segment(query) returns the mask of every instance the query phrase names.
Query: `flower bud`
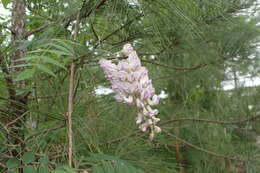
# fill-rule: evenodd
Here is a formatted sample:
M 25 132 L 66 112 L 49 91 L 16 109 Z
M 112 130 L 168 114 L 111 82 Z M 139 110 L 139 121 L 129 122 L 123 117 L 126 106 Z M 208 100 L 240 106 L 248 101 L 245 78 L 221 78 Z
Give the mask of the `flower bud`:
M 161 132 L 161 128 L 157 126 L 154 127 L 154 132 L 156 133 L 160 133 Z

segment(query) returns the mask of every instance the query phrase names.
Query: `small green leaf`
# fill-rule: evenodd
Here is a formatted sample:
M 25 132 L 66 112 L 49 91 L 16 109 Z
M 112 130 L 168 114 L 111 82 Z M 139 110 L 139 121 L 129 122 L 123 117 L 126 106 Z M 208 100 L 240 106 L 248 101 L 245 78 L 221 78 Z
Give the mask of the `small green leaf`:
M 9 168 L 14 168 L 20 165 L 20 161 L 16 158 L 14 157 L 10 159 L 6 162 L 6 167 Z
M 8 170 L 8 172 L 6 173 L 19 173 L 19 171 L 15 169 L 16 170 Z
M 35 72 L 35 69 L 33 68 L 31 69 L 27 69 L 19 74 L 16 79 L 18 81 L 24 80 L 27 79 L 32 78 Z
M 38 173 L 50 173 L 49 169 L 47 165 L 43 166 L 42 166 L 38 168 Z
M 39 160 L 40 163 L 43 164 L 48 164 L 49 162 L 49 161 L 48 157 L 44 156 L 45 157 L 41 157 Z
M 104 169 L 102 168 L 104 167 L 98 166 L 97 167 L 93 167 L 93 173 L 105 173 Z
M 54 173 L 71 173 L 64 170 L 55 170 L 51 172 Z
M 23 168 L 23 172 L 26 173 L 38 173 L 35 167 L 28 165 L 30 166 L 26 166 Z
M 52 40 L 55 41 L 62 45 L 63 47 L 67 47 L 65 48 L 71 52 L 73 52 L 73 47 L 72 47 L 68 44 L 69 42 L 69 40 L 55 39 Z
M 53 50 L 46 50 L 46 52 L 51 53 L 62 56 L 63 55 L 70 55 L 71 57 L 71 54 L 69 53 L 63 52 L 65 51 Z
M 57 44 L 49 43 L 50 44 L 45 44 L 51 46 L 52 46 L 56 48 L 61 51 L 68 52 L 66 53 L 71 54 L 70 50 L 69 50 L 64 47 Z
M 43 49 L 39 49 L 37 50 L 31 51 L 26 54 L 42 53 L 41 54 L 47 53 L 51 53 L 62 56 L 63 55 L 70 55 L 70 53 L 64 51 L 54 50 Z
M 20 59 L 16 60 L 16 62 L 23 61 L 28 61 L 33 59 L 37 59 L 40 57 L 36 56 L 27 56 L 23 58 L 18 58 Z
M 24 153 L 24 155 L 22 157 L 22 161 L 25 163 L 29 163 L 35 161 L 35 156 L 33 152 L 28 152 Z
M 37 66 L 39 69 L 40 70 L 55 77 L 57 76 L 53 73 L 53 71 L 49 69 L 49 68 L 44 65 L 40 64 L 37 64 Z
M 41 58 L 44 60 L 42 61 L 44 61 L 51 64 L 55 65 L 64 69 L 67 69 L 63 66 L 64 65 L 54 59 L 46 56 L 45 56 Z
M 7 8 L 7 5 L 12 1 L 10 0 L 2 0 L 2 5 L 3 3 L 4 8 Z

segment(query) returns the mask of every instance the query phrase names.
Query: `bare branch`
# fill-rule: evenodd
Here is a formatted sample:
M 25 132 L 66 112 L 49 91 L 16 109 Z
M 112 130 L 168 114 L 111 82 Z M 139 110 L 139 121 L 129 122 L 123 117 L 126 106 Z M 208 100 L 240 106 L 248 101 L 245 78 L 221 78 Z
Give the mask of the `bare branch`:
M 140 14 L 140 15 L 129 21 L 120 27 L 109 34 L 102 39 L 101 38 L 100 43 L 97 44 L 93 47 L 96 48 L 106 40 L 118 32 L 134 22 L 136 20 L 143 16 L 143 14 Z
M 190 67 L 183 67 L 171 66 L 163 64 L 157 63 L 159 62 L 152 61 L 141 59 L 141 61 L 147 63 L 163 67 L 170 69 L 177 70 L 195 70 L 206 66 L 209 64 L 200 64 L 196 66 Z
M 72 123 L 72 117 L 74 102 L 74 93 L 76 93 L 74 84 L 75 70 L 75 64 L 76 63 L 72 62 L 70 67 L 70 71 L 69 88 L 68 106 L 67 114 L 67 118 L 68 136 L 68 163 L 70 167 L 72 167 L 73 157 L 73 140 Z M 77 38 L 79 26 L 79 17 L 80 15 L 78 11 L 77 18 L 75 26 L 75 31 L 73 36 L 75 41 Z
M 181 142 L 187 146 L 188 146 L 195 149 L 214 156 L 223 158 L 231 160 L 239 161 L 243 162 L 247 161 L 254 160 L 260 156 L 260 155 L 256 155 L 255 157 L 247 158 L 243 158 L 231 156 L 217 153 L 210 151 L 207 150 L 192 144 L 170 133 L 165 130 L 162 131 L 166 134 L 166 135 L 175 139 Z
M 169 120 L 159 123 L 161 125 L 167 125 L 165 124 L 173 123 L 179 121 L 196 121 L 200 122 L 213 123 L 224 125 L 238 124 L 242 124 L 246 122 L 254 120 L 260 118 L 260 116 L 258 115 L 254 116 L 241 120 L 231 121 L 212 120 L 206 119 L 190 118 L 180 118 Z
M 5 25 L 1 24 L 0 23 L 0 27 L 2 27 L 8 30 L 12 33 L 13 33 L 13 32 L 12 28 L 9 27 Z
M 134 136 L 138 136 L 138 135 L 142 134 L 141 131 L 137 130 L 139 131 L 136 131 L 132 133 L 125 136 L 114 139 L 101 144 L 102 145 L 107 145 L 119 142 L 123 140 Z
M 26 32 L 24 36 L 25 38 L 29 37 L 29 36 L 39 32 L 45 29 L 51 25 L 55 23 L 53 22 L 49 22 L 51 23 L 42 24 L 44 25 L 40 26 L 37 28 L 30 31 Z
M 4 76 L 6 83 L 6 88 L 7 88 L 10 100 L 15 100 L 16 92 L 14 88 L 16 88 L 13 85 L 13 79 L 10 77 L 9 72 L 7 67 L 4 63 L 4 56 L 1 50 L 0 51 L 0 66 L 2 70 L 6 75 Z
M 51 128 L 38 132 L 34 134 L 33 134 L 25 139 L 25 141 L 27 141 L 33 138 L 34 137 L 38 136 L 39 135 L 47 133 L 51 131 L 57 130 L 65 127 L 65 124 L 61 125 L 60 125 L 56 127 Z
M 15 123 L 19 120 L 23 118 L 29 111 L 27 111 L 24 113 L 23 114 L 12 121 L 6 124 L 5 127 L 6 128 L 11 125 Z
M 91 24 L 91 28 L 94 35 L 97 41 L 99 41 L 99 37 L 98 36 L 92 23 Z

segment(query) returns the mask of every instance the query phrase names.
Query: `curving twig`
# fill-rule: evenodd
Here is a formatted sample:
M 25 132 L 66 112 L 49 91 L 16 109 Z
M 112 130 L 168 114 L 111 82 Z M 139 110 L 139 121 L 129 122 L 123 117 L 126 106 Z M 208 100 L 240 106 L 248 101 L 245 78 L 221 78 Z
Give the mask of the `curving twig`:
M 24 37 L 26 38 L 29 37 L 29 36 L 41 31 L 45 29 L 51 25 L 56 23 L 54 22 L 49 22 L 51 23 L 47 23 L 40 26 L 39 27 L 25 33 Z
M 188 146 L 195 149 L 214 156 L 223 158 L 231 160 L 239 161 L 244 162 L 253 160 L 257 159 L 260 155 L 256 155 L 255 157 L 245 158 L 231 156 L 217 153 L 210 151 L 207 150 L 192 144 L 183 139 L 181 139 L 181 138 L 170 133 L 165 130 L 162 130 L 166 135 L 177 140 L 181 142 L 187 146 Z
M 195 70 L 206 66 L 209 64 L 201 64 L 191 67 L 182 67 L 170 66 L 165 64 L 161 64 L 155 61 L 153 61 L 141 59 L 141 61 L 147 63 L 155 65 L 164 67 L 169 69 L 178 70 Z
M 179 121 L 195 121 L 199 122 L 214 123 L 224 125 L 238 124 L 242 124 L 248 121 L 250 121 L 260 118 L 260 115 L 255 115 L 257 116 L 253 116 L 245 119 L 232 121 L 228 121 L 214 120 L 205 119 L 193 118 L 178 118 L 170 120 L 165 121 L 157 124 L 162 125 L 163 125 L 176 122 Z
M 28 137 L 24 140 L 25 142 L 33 138 L 34 137 L 38 136 L 39 135 L 47 133 L 51 131 L 57 130 L 65 127 L 65 124 L 61 125 L 59 125 L 59 126 L 47 129 L 44 130 L 31 135 L 31 136 Z

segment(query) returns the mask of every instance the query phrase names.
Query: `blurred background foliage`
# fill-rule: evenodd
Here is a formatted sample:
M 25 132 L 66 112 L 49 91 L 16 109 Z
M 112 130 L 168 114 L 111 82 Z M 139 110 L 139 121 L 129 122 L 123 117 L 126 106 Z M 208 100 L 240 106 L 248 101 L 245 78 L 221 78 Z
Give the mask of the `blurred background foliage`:
M 259 38 L 259 7 L 256 0 L 101 0 L 27 0 L 21 2 L 26 4 L 25 28 L 27 32 L 17 47 L 12 46 L 10 26 L 14 19 L 10 16 L 0 18 L 1 61 L 0 80 L 0 118 L 1 122 L 0 141 L 0 172 L 59 172 L 120 172 L 197 173 L 240 173 L 244 172 L 255 173 L 260 171 L 259 163 L 260 141 L 259 115 L 260 111 L 260 86 L 246 87 L 239 82 L 240 76 L 252 78 L 260 75 Z M 135 122 L 136 110 L 115 101 L 112 94 L 96 94 L 98 87 L 109 87 L 109 82 L 105 80 L 104 75 L 98 64 L 100 58 L 115 58 L 125 43 L 131 43 L 137 51 L 145 66 L 149 69 L 149 73 L 158 94 L 163 91 L 167 94 L 157 107 L 160 111 L 161 127 L 166 131 L 156 136 L 155 141 L 148 141 L 146 133 L 139 133 Z M 69 88 L 69 66 L 73 61 L 76 65 L 73 120 L 73 168 L 67 167 L 67 141 L 66 118 Z M 13 109 L 9 106 L 13 101 L 26 109 L 26 114 L 21 127 L 9 126 L 17 117 L 10 116 Z M 29 95 L 25 104 L 18 100 L 11 100 L 7 78 L 24 82 L 23 87 L 13 86 L 18 96 Z M 12 53 L 16 50 L 26 50 L 25 56 L 17 60 L 23 71 L 12 71 L 6 74 L 4 69 L 14 68 Z M 11 145 L 8 138 L 12 127 L 21 132 L 21 144 Z M 7 11 L 14 11 L 11 4 L 18 0 L 1 0 Z M 235 87 L 230 90 L 223 90 L 224 81 L 234 81 Z M 76 41 L 73 37 L 77 19 L 79 23 Z M 11 150 L 16 150 L 18 154 L 13 156 Z M 208 150 L 200 150 L 192 145 Z M 173 133 L 177 138 L 168 135 Z

